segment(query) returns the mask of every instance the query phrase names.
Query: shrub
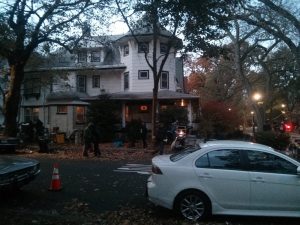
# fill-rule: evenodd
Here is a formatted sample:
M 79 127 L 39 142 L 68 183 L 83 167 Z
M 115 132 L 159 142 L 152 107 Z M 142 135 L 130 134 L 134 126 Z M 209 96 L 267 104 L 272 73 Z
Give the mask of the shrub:
M 276 133 L 272 131 L 264 131 L 262 132 L 257 132 L 255 135 L 255 139 L 257 143 L 263 144 L 274 148 L 275 149 L 281 150 L 285 150 L 288 145 L 289 145 L 290 141 L 290 137 L 288 133 Z
M 140 131 L 142 124 L 140 120 L 130 120 L 132 121 L 128 122 L 125 129 L 126 131 L 128 142 L 129 140 L 130 147 L 134 147 L 137 140 L 141 138 Z
M 94 122 L 100 129 L 101 142 L 111 141 L 114 138 L 116 129 L 115 124 L 120 123 L 120 118 L 119 114 L 120 110 L 119 106 L 115 101 L 111 100 L 109 96 L 107 95 L 103 95 L 99 96 L 99 100 L 96 102 L 91 103 L 91 104 L 88 109 L 87 113 L 87 117 L 88 121 Z
M 159 121 L 165 125 L 166 126 L 170 125 L 172 123 L 177 120 L 180 124 L 187 124 L 188 122 L 188 113 L 187 109 L 182 107 L 174 106 L 175 107 L 170 107 L 166 109 L 161 111 L 159 115 Z

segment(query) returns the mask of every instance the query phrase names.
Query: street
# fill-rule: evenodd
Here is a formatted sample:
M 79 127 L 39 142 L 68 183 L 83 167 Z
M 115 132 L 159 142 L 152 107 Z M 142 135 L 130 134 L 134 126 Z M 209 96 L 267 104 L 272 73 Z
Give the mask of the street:
M 68 204 L 75 200 L 82 203 L 87 203 L 92 211 L 99 213 L 105 212 L 107 210 L 117 210 L 119 206 L 130 204 L 137 205 L 135 204 L 143 205 L 147 202 L 144 196 L 146 181 L 149 175 L 143 175 L 136 173 L 119 173 L 113 171 L 124 164 L 120 162 L 113 162 L 89 160 L 62 160 L 58 161 L 53 159 L 39 159 L 41 164 L 41 172 L 37 179 L 27 185 L 19 192 L 17 196 L 6 198 L 2 196 L 0 207 L 21 207 L 28 204 L 32 210 L 52 210 L 61 211 Z M 51 181 L 53 166 L 54 162 L 59 163 L 59 173 L 63 189 L 59 192 L 54 192 L 48 191 Z
M 63 224 L 108 224 L 112 225 L 117 224 L 129 224 L 133 221 L 137 224 L 141 224 L 145 225 L 158 223 L 159 224 L 197 224 L 182 220 L 172 212 L 150 204 L 144 196 L 146 181 L 149 175 L 150 165 L 150 161 L 146 160 L 137 162 L 117 161 L 103 161 L 95 159 L 59 159 L 35 156 L 41 162 L 41 172 L 37 179 L 23 188 L 18 193 L 1 194 L 0 209 L 1 223 L 6 225 L 10 224 L 15 225 L 39 224 L 43 225 L 54 224 L 58 225 Z M 214 216 L 206 222 L 199 224 L 211 224 L 215 225 L 232 224 L 246 225 L 251 224 L 269 225 L 284 224 L 294 225 L 299 224 L 299 219 L 283 218 L 226 217 Z M 53 192 L 48 190 L 51 183 L 54 162 L 59 164 L 59 173 L 62 184 L 62 190 L 58 192 Z M 87 222 L 91 219 L 95 222 L 95 215 L 101 215 L 108 212 L 112 213 L 107 220 L 97 219 L 95 223 Z

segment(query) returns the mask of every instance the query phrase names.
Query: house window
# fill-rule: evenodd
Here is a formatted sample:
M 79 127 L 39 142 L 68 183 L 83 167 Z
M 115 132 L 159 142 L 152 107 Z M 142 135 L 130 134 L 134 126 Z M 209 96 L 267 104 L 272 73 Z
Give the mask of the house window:
M 24 121 L 26 122 L 30 122 L 30 121 L 32 122 L 37 120 L 38 118 L 39 120 L 39 108 L 35 107 L 27 107 L 29 108 L 24 108 Z
M 124 73 L 124 90 L 128 90 L 129 88 L 129 72 L 125 72 L 127 73 Z
M 91 62 L 100 62 L 100 52 L 99 51 L 95 51 L 91 53 Z
M 95 88 L 100 88 L 100 76 L 98 75 L 94 75 L 92 78 L 92 87 Z
M 83 106 L 76 106 L 75 110 L 76 114 L 76 123 L 79 124 L 85 123 L 85 107 Z
M 124 56 L 130 55 L 129 54 L 129 45 L 125 45 L 124 48 Z
M 85 93 L 86 91 L 86 76 L 82 75 L 78 75 L 77 78 L 77 90 L 78 92 L 82 92 Z
M 138 53 L 148 53 L 149 51 L 149 43 L 147 42 L 140 42 L 138 45 Z
M 58 105 L 57 108 L 57 114 L 67 114 L 68 110 L 66 105 Z
M 163 89 L 169 89 L 169 72 L 165 71 L 164 70 L 161 74 L 161 83 L 160 88 Z
M 160 43 L 160 53 L 162 54 L 166 54 L 167 53 L 168 45 L 164 43 Z
M 149 79 L 149 71 L 147 70 L 139 70 L 138 73 L 138 79 Z
M 41 89 L 41 79 L 37 77 L 30 76 L 26 78 L 24 82 L 24 94 L 25 98 L 32 97 L 36 97 L 37 99 L 40 95 Z
M 87 62 L 87 52 L 83 52 L 85 51 L 81 52 L 78 52 L 78 62 Z

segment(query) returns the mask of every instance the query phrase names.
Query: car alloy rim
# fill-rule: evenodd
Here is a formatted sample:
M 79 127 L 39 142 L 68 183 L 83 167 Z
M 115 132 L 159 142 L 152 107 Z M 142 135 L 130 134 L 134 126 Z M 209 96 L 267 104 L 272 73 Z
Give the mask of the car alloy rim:
M 182 199 L 180 207 L 181 214 L 186 218 L 190 220 L 196 220 L 203 216 L 205 208 L 204 202 L 202 200 L 199 196 L 195 195 L 188 195 L 184 198 Z

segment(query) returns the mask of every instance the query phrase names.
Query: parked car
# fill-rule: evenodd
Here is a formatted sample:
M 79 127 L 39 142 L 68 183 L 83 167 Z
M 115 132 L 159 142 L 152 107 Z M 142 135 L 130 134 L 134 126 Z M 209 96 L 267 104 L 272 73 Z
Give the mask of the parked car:
M 0 158 L 0 191 L 7 190 L 17 189 L 28 183 L 34 179 L 40 172 L 40 164 L 37 160 L 25 158 L 14 156 L 5 155 L 1 155 Z
M 174 209 L 184 217 L 191 220 L 200 220 L 211 214 L 216 215 L 243 215 L 293 217 L 300 217 L 300 163 L 286 155 L 282 154 L 267 146 L 249 142 L 235 141 L 207 141 L 209 142 L 199 144 L 199 147 L 190 148 L 184 151 L 169 155 L 156 156 L 152 160 L 152 175 L 148 178 L 147 189 L 148 199 L 155 204 L 165 207 L 169 209 Z

